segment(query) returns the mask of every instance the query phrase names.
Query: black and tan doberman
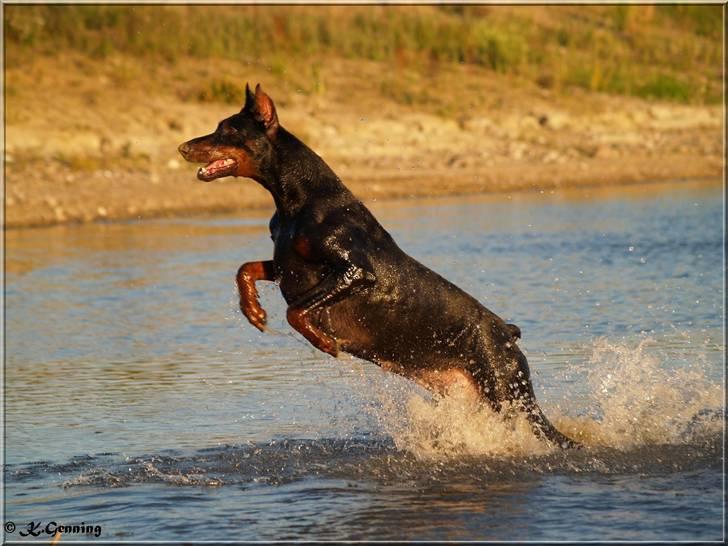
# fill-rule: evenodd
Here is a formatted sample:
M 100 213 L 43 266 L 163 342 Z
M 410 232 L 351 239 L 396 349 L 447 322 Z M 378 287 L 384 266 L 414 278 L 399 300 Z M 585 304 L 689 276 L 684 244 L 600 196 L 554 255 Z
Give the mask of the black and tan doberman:
M 237 274 L 241 310 L 253 326 L 264 331 L 267 315 L 258 302 L 256 281 L 277 281 L 287 304 L 287 322 L 318 349 L 335 357 L 341 350 L 409 378 L 442 395 L 457 382 L 499 412 L 505 404 L 525 412 L 537 435 L 563 448 L 580 445 L 563 435 L 551 424 L 536 403 L 526 358 L 516 343 L 521 331 L 481 305 L 477 300 L 402 251 L 390 235 L 317 154 L 279 124 L 274 102 L 257 86 L 254 93 L 246 86 L 246 103 L 241 111 L 221 121 L 213 133 L 183 143 L 178 149 L 187 161 L 206 164 L 196 174 L 203 182 L 229 176 L 253 178 L 271 193 L 277 209 L 269 224 L 274 246 L 273 260 L 243 263 Z

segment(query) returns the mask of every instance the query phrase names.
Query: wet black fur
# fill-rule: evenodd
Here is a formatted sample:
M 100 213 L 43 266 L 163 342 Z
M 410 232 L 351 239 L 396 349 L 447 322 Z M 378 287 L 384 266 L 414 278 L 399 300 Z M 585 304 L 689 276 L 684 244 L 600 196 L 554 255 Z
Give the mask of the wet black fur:
M 259 176 L 254 177 L 273 195 L 276 211 L 270 222 L 276 276 L 283 296 L 288 303 L 308 310 L 314 324 L 339 342 L 341 349 L 360 358 L 377 363 L 394 363 L 409 374 L 424 369 L 462 368 L 470 372 L 478 385 L 481 397 L 499 411 L 504 402 L 516 401 L 526 412 L 537 434 L 563 447 L 578 445 L 553 427 L 536 403 L 526 358 L 516 343 L 520 330 L 504 321 L 462 290 L 405 253 L 360 200 L 355 197 L 321 158 L 292 134 L 278 126 L 272 139 L 256 111 L 254 97 L 249 93 L 243 111 L 220 122 L 215 135 L 224 145 L 243 147 L 259 166 Z M 295 240 L 302 237 L 310 243 L 310 254 L 304 257 L 294 249 Z

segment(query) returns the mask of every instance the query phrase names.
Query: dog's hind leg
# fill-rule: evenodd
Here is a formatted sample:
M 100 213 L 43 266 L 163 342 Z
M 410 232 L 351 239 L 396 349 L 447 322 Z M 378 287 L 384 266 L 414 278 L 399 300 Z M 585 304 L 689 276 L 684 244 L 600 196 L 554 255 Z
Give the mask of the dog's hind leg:
M 530 378 L 529 368 L 526 357 L 514 344 L 506 345 L 505 350 L 497 349 L 492 342 L 485 344 L 481 353 L 488 357 L 485 364 L 476 362 L 470 370 L 473 377 L 478 384 L 481 398 L 492 406 L 496 411 L 500 411 L 504 402 L 510 402 L 523 411 L 531 425 L 535 434 L 562 448 L 579 448 L 580 444 L 569 438 L 557 430 L 545 415 L 537 403 Z
M 263 332 L 266 324 L 266 313 L 260 305 L 255 282 L 260 280 L 271 281 L 275 281 L 275 270 L 273 261 L 267 261 L 249 262 L 242 265 L 237 272 L 236 279 L 240 301 L 239 299 L 240 308 L 242 312 L 251 324 Z
M 549 421 L 536 401 L 529 379 L 527 392 L 516 392 L 514 399 L 522 406 L 535 434 L 539 437 L 544 438 L 553 444 L 563 449 L 580 448 L 581 444 L 569 438 L 562 433 Z

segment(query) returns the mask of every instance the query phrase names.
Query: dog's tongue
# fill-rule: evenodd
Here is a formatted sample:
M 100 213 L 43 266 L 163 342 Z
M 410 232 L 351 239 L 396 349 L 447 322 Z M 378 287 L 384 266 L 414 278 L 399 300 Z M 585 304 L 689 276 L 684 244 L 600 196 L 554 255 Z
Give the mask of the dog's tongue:
M 203 167 L 200 167 L 198 171 L 198 177 L 202 177 L 207 178 L 214 176 L 219 173 L 227 170 L 231 167 L 235 165 L 235 159 L 228 158 L 214 161 Z

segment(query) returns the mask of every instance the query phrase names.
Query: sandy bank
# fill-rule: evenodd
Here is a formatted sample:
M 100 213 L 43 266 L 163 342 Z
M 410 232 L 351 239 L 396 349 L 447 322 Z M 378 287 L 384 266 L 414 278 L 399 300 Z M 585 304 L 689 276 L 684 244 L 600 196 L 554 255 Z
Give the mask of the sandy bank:
M 439 79 L 421 83 L 438 96 L 447 96 L 447 81 L 468 81 L 457 100 L 479 99 L 473 107 L 439 113 L 431 108 L 384 100 L 368 83 L 379 77 L 380 64 L 339 60 L 329 64 L 323 74 L 329 85 L 321 94 L 305 94 L 259 68 L 220 61 L 215 66 L 237 81 L 262 81 L 277 105 L 281 123 L 313 148 L 361 199 L 450 195 L 716 177 L 723 173 L 723 123 L 721 106 L 681 105 L 578 91 L 554 93 L 490 71 L 457 66 L 448 68 Z M 190 61 L 185 67 L 155 66 L 149 86 L 135 79 L 119 81 L 117 75 L 127 60 L 98 64 L 72 58 L 57 60 L 33 58 L 24 68 L 6 71 L 5 225 L 8 229 L 64 223 L 130 219 L 272 207 L 271 197 L 251 180 L 220 180 L 207 185 L 195 179 L 196 166 L 184 163 L 176 150 L 180 142 L 212 131 L 219 120 L 237 111 L 240 105 L 201 101 L 189 97 L 190 73 L 210 71 L 208 63 Z

